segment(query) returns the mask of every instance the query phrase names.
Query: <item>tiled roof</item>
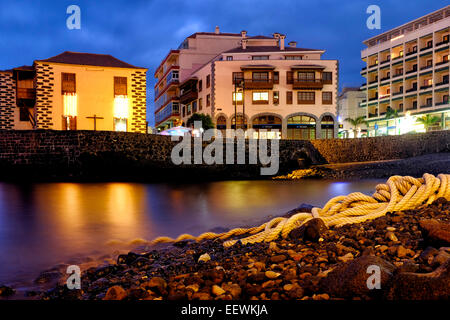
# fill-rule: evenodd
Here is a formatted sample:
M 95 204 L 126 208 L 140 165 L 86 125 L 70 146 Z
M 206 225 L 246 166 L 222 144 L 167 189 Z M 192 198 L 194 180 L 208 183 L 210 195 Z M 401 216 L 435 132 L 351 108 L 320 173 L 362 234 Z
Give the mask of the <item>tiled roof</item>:
M 256 35 L 258 36 L 247 37 L 247 39 L 271 39 L 276 40 L 272 37 L 261 35 Z
M 314 49 L 302 48 L 290 47 L 286 46 L 284 50 L 279 50 L 281 49 L 277 46 L 247 46 L 245 50 L 241 47 L 237 47 L 233 49 L 227 51 L 224 53 L 241 53 L 250 52 L 248 53 L 257 52 L 290 52 L 311 51 L 322 51 L 320 50 Z
M 102 54 L 83 53 L 73 52 L 66 51 L 56 56 L 43 60 L 36 60 L 42 62 L 52 62 L 57 63 L 78 65 L 101 66 L 106 67 L 127 68 L 146 69 L 144 68 L 137 67 L 122 61 L 110 55 Z

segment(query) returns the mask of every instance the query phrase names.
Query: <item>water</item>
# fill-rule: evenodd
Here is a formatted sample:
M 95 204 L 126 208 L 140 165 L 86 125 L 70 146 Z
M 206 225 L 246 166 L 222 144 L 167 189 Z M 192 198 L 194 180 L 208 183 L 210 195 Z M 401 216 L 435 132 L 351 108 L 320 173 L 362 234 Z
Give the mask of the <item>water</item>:
M 166 235 L 174 237 L 182 233 L 198 234 L 216 227 L 234 227 L 259 223 L 271 215 L 280 215 L 304 203 L 321 206 L 332 197 L 358 191 L 371 194 L 378 181 L 335 182 L 309 180 L 307 181 L 228 181 L 224 182 L 176 184 L 102 183 L 52 183 L 20 184 L 0 183 L 0 283 L 12 284 L 33 279 L 43 270 L 61 263 L 69 262 L 75 257 L 109 253 L 117 249 L 111 244 L 111 240 L 127 242 L 140 238 L 151 240 L 157 236 Z

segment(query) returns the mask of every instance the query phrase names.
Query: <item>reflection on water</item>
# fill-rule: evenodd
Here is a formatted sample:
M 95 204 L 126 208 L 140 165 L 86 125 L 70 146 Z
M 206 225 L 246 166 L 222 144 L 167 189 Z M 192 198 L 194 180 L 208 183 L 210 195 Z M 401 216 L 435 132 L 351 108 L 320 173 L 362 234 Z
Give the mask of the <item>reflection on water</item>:
M 306 181 L 230 181 L 226 182 L 180 184 L 98 183 L 44 183 L 23 185 L 19 184 L 0 183 L 0 283 L 35 277 L 39 271 L 62 262 L 66 262 L 74 256 L 108 252 L 107 242 L 111 240 L 129 241 L 139 238 L 150 239 L 162 235 L 175 236 L 186 232 L 196 234 L 218 227 L 230 227 L 248 225 L 260 221 L 270 215 L 282 214 L 304 203 L 322 206 L 331 197 L 356 191 L 373 193 L 377 181 L 345 182 Z

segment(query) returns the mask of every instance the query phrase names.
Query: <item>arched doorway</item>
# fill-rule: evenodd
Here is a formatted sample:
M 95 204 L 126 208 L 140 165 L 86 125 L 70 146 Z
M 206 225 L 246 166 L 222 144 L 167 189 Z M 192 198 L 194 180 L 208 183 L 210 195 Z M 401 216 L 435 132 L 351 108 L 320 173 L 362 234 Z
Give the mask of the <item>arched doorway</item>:
M 231 118 L 231 128 L 234 129 L 237 127 L 237 129 L 247 129 L 248 122 L 246 117 L 244 122 L 244 118 L 242 114 L 237 114 L 236 119 L 236 124 L 234 114 Z
M 226 122 L 226 118 L 222 115 L 218 117 L 216 121 L 216 129 L 219 131 L 221 131 L 223 137 L 225 134 L 227 125 Z
M 321 121 L 321 135 L 322 139 L 333 139 L 334 137 L 334 120 L 332 116 L 328 115 L 327 115 L 323 117 Z
M 252 122 L 252 126 L 254 131 L 254 138 L 269 139 L 281 139 L 282 125 L 282 120 L 280 117 L 273 115 L 264 115 L 255 118 Z
M 315 118 L 309 116 L 303 115 L 299 115 L 288 118 L 287 123 L 287 139 L 308 140 L 312 140 L 316 138 L 316 122 Z

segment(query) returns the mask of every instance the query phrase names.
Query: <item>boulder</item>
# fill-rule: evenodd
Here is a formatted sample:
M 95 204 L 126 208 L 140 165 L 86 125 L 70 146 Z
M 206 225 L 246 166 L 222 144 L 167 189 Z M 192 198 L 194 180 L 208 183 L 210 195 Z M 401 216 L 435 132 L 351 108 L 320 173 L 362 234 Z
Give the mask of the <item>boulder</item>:
M 322 291 L 335 296 L 352 298 L 356 296 L 372 296 L 379 295 L 384 288 L 386 288 L 394 272 L 395 266 L 379 257 L 373 256 L 361 256 L 349 262 L 343 263 L 339 265 L 329 273 L 325 278 L 321 279 L 319 285 Z M 368 272 L 368 267 L 373 265 L 380 267 L 381 275 L 381 290 L 368 288 L 367 281 L 372 274 L 373 273 Z
M 450 246 L 450 224 L 448 223 L 441 222 L 437 220 L 433 219 L 420 220 L 419 225 L 421 230 L 424 238 L 427 243 L 434 246 L 439 247 L 446 246 Z
M 106 293 L 105 298 L 104 296 L 103 300 L 123 300 L 127 297 L 127 293 L 125 289 L 120 286 L 116 285 L 117 286 L 110 287 Z

